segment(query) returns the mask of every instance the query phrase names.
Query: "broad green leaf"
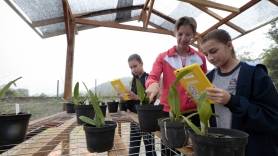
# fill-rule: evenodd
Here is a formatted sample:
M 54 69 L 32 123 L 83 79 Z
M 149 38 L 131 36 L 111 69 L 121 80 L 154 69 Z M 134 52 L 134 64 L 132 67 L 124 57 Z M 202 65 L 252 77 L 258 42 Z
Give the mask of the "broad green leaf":
M 92 118 L 89 118 L 85 116 L 80 116 L 79 119 L 84 122 L 91 125 L 96 126 L 96 121 L 91 119 Z
M 145 96 L 145 89 L 140 81 L 141 80 L 136 79 L 136 86 L 137 94 L 141 103 L 143 103 Z
M 0 98 L 2 98 L 5 94 L 8 89 L 9 89 L 12 84 L 16 85 L 15 82 L 23 77 L 19 77 L 17 78 L 16 79 L 11 81 L 3 87 L 0 91 Z
M 208 126 L 210 117 L 211 117 L 213 113 L 212 112 L 211 105 L 208 101 L 207 99 L 207 95 L 206 92 L 204 92 L 199 96 L 198 100 L 198 104 L 197 108 L 201 124 L 201 129 L 202 133 L 206 133 Z

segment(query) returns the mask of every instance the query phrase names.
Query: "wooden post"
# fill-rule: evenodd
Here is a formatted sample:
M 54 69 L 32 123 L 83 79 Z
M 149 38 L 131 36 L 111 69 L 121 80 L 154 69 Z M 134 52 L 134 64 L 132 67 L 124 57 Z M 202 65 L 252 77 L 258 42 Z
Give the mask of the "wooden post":
M 72 95 L 72 84 L 73 70 L 74 52 L 75 31 L 75 25 L 74 18 L 72 15 L 69 4 L 68 4 L 67 0 L 62 0 L 63 7 L 64 13 L 64 18 L 66 31 L 67 39 L 67 47 L 66 64 L 65 75 L 64 94 L 64 98 L 67 102 L 68 101 L 71 99 Z

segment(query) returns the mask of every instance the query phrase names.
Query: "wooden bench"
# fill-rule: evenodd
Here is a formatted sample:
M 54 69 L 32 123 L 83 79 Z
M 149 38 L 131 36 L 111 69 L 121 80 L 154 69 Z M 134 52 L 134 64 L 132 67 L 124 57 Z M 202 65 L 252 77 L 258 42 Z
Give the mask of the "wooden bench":
M 13 156 L 26 155 L 39 156 L 46 155 L 50 156 L 63 155 L 106 155 L 113 156 L 128 155 L 129 141 L 122 135 L 127 135 L 129 128 L 129 122 L 138 122 L 137 114 L 133 113 L 121 112 L 116 113 L 107 115 L 107 119 L 116 121 L 118 124 L 115 135 L 114 141 L 114 145 L 113 149 L 107 152 L 101 153 L 92 153 L 88 152 L 86 144 L 85 133 L 83 129 L 83 126 L 77 125 L 76 120 L 75 114 L 69 114 L 65 113 L 58 113 L 59 117 L 63 117 L 67 119 L 63 124 L 57 126 L 51 127 L 33 136 L 27 140 L 18 145 L 1 154 L 4 156 Z M 193 152 L 191 146 L 187 146 L 185 147 L 176 149 L 187 156 L 191 156 Z M 154 132 L 155 135 L 160 138 L 160 132 Z M 32 122 L 31 126 L 37 124 L 36 122 Z M 43 120 L 38 120 L 38 122 L 43 122 Z M 53 116 L 50 118 L 55 119 Z

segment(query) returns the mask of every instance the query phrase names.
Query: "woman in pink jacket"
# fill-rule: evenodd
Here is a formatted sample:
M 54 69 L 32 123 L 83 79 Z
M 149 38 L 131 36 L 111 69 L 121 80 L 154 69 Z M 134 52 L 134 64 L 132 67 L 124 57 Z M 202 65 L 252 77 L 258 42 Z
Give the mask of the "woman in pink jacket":
M 188 45 L 191 45 L 192 40 L 196 33 L 196 29 L 197 25 L 193 17 L 188 17 L 184 16 L 177 20 L 175 26 L 175 30 L 174 32 L 177 40 L 177 44 L 165 52 L 159 54 L 154 63 L 152 69 L 146 82 L 146 92 L 151 101 L 155 99 L 153 99 L 159 92 L 161 93 L 160 98 L 160 102 L 164 107 L 163 111 L 165 112 L 165 116 L 168 115 L 170 108 L 169 109 L 168 99 L 167 99 L 170 86 L 176 78 L 174 74 L 175 70 L 191 64 L 195 63 L 199 64 L 204 72 L 205 74 L 207 71 L 205 56 L 201 53 L 196 51 Z M 181 105 L 180 106 L 181 112 L 188 113 L 197 108 L 193 101 L 192 102 L 186 93 L 186 91 L 180 86 L 177 87 L 179 93 Z M 163 75 L 162 82 L 162 86 L 159 86 L 159 82 L 161 77 L 161 73 Z

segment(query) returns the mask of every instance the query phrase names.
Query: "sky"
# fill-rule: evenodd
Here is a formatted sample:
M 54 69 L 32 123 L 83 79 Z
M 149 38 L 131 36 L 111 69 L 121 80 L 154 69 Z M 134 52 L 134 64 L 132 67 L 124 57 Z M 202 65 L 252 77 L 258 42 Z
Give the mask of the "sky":
M 24 88 L 29 90 L 29 95 L 39 95 L 42 93 L 49 95 L 56 95 L 57 82 L 59 79 L 59 92 L 62 93 L 64 88 L 65 65 L 66 57 L 66 36 L 62 35 L 55 37 L 44 39 L 40 38 L 5 2 L 0 0 L 0 20 L 1 18 L 0 31 L 0 86 L 5 83 L 22 75 L 23 78 L 17 82 L 17 88 Z M 96 28 L 88 30 L 81 31 L 76 35 L 75 46 L 73 80 L 73 86 L 76 81 L 85 82 L 88 86 L 93 87 L 96 79 L 99 84 L 118 78 L 131 76 L 127 61 L 128 56 L 134 53 L 138 53 L 142 58 L 144 62 L 144 67 L 146 72 L 150 71 L 153 63 L 158 54 L 167 50 L 176 44 L 176 39 L 171 36 L 158 34 L 107 28 Z M 237 53 L 241 53 L 247 51 L 251 52 L 254 58 L 261 54 L 264 48 L 267 48 L 271 43 L 266 36 L 269 26 L 266 26 L 261 29 L 243 37 L 238 39 L 233 42 Z M 259 39 L 260 44 L 256 44 Z M 209 65 L 210 70 L 213 67 Z

